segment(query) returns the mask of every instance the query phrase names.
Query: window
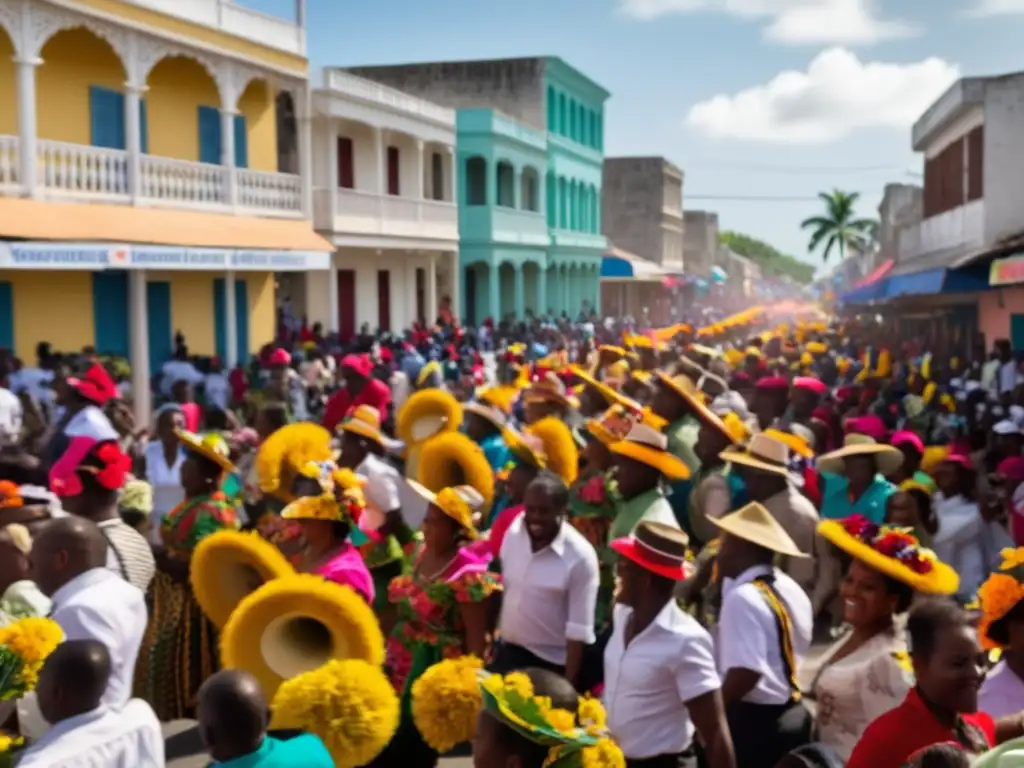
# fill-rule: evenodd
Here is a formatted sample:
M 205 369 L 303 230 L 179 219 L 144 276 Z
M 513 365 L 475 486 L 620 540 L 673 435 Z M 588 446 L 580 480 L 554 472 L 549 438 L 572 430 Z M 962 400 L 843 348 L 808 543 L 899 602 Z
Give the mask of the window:
M 352 139 L 348 137 L 337 137 L 337 169 L 338 187 L 346 189 L 354 189 L 354 144 Z
M 125 121 L 125 96 L 117 91 L 92 85 L 89 90 L 90 116 L 90 142 L 92 146 L 123 150 L 127 149 L 127 131 Z M 148 119 L 145 99 L 140 101 L 139 110 L 140 150 L 144 153 L 148 153 Z
M 396 196 L 400 195 L 400 152 L 398 147 L 390 146 L 387 149 L 387 192 L 389 195 Z
M 497 165 L 496 184 L 497 182 L 496 199 L 496 205 L 503 207 L 515 208 L 515 171 L 513 166 L 508 161 L 500 161 Z
M 222 164 L 222 153 L 221 114 L 219 109 L 200 105 L 198 112 L 199 162 L 218 165 Z M 247 131 L 245 115 L 236 115 L 234 120 L 235 162 L 236 167 L 247 168 Z
M 965 140 L 959 139 L 948 146 L 937 155 L 927 160 L 925 164 L 924 183 L 924 214 L 925 218 L 941 214 L 963 205 L 965 201 L 964 176 L 964 162 Z
M 568 137 L 576 140 L 578 127 L 577 126 L 577 119 L 578 111 L 576 101 L 569 101 L 569 124 Z
M 568 189 L 567 180 L 563 177 L 558 177 L 558 216 L 557 227 L 561 229 L 568 229 L 569 225 L 569 210 Z
M 532 211 L 539 211 L 539 177 L 537 171 L 531 167 L 527 167 L 522 171 L 521 186 L 521 202 L 520 206 L 523 210 Z
M 475 156 L 467 159 L 465 167 L 466 175 L 466 205 L 471 206 L 482 206 L 487 205 L 487 162 L 483 157 Z
M 433 152 L 431 158 L 431 196 L 433 200 L 441 201 L 445 199 L 444 183 L 445 171 L 444 156 L 438 152 Z
M 978 126 L 967 135 L 967 201 L 980 200 L 984 194 L 984 126 Z
M 237 115 L 234 119 L 234 140 L 235 166 L 239 168 L 248 168 L 247 128 L 245 115 Z
M 555 227 L 557 224 L 557 204 L 556 181 L 553 172 L 549 171 L 546 176 L 547 220 L 548 227 Z
M 558 128 L 557 133 L 561 135 L 567 135 L 568 122 L 567 101 L 564 93 L 560 93 L 558 96 L 559 109 L 558 107 Z
M 554 88 L 548 85 L 547 92 L 547 127 L 549 132 L 557 132 L 557 97 Z

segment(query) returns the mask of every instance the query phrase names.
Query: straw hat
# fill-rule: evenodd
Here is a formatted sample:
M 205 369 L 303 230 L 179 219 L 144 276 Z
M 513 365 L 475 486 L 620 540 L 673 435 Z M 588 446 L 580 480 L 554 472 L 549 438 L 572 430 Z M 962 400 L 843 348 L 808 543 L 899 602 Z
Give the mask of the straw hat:
M 924 594 L 943 595 L 954 595 L 959 587 L 960 578 L 956 571 L 948 565 L 936 559 L 933 553 L 922 548 L 917 540 L 911 533 L 899 528 L 875 525 L 862 516 L 855 515 L 842 520 L 825 520 L 820 523 L 818 529 L 819 534 L 842 550 L 875 570 Z
M 507 447 L 516 460 L 542 470 L 547 467 L 547 460 L 542 441 L 538 438 L 532 435 L 521 433 L 507 426 L 502 434 Z
M 567 391 L 565 385 L 557 375 L 552 372 L 548 372 L 539 380 L 533 383 L 523 394 L 524 402 L 545 402 L 554 403 L 567 409 L 575 406 Z
M 762 434 L 783 443 L 794 453 L 804 458 L 809 459 L 814 457 L 814 449 L 806 437 L 790 432 L 786 432 L 776 428 L 767 428 Z M 791 427 L 798 425 L 791 425 Z
M 610 545 L 614 551 L 647 570 L 665 578 L 677 581 L 685 580 L 694 572 L 694 566 L 686 560 L 689 539 L 685 532 L 675 527 L 661 523 L 642 521 L 635 529 L 632 535 L 614 540 Z
M 361 405 L 356 408 L 348 419 L 340 425 L 339 430 L 351 433 L 372 441 L 383 447 L 385 446 L 384 436 L 381 431 L 381 416 L 379 410 L 371 406 Z
M 183 430 L 175 430 L 176 437 L 186 451 L 196 454 L 212 462 L 226 472 L 233 473 L 237 471 L 235 466 L 230 460 L 230 449 L 223 437 L 216 433 L 209 433 L 202 436 Z
M 789 469 L 790 455 L 790 448 L 781 441 L 763 433 L 758 433 L 753 436 L 749 444 L 743 449 L 732 449 L 721 452 L 720 457 L 723 461 L 786 477 L 792 481 L 800 481 Z
M 668 479 L 672 481 L 689 479 L 691 473 L 686 464 L 667 450 L 667 436 L 645 424 L 634 425 L 623 441 L 613 444 L 610 448 L 613 453 L 629 458 L 658 470 Z
M 868 436 L 857 434 L 849 434 L 845 438 L 843 447 L 835 451 L 822 455 L 817 459 L 816 466 L 819 471 L 835 474 L 842 474 L 844 470 L 844 458 L 855 456 L 869 456 L 874 457 L 878 472 L 884 475 L 889 475 L 899 469 L 903 462 L 904 456 L 900 450 L 889 445 L 881 444 Z
M 571 374 L 586 385 L 598 391 L 605 400 L 608 405 L 620 404 L 630 408 L 640 410 L 642 406 L 638 403 L 622 394 L 618 391 L 607 384 L 598 380 L 577 366 L 570 366 Z
M 585 424 L 586 431 L 604 445 L 609 446 L 624 440 L 632 428 L 641 418 L 639 411 L 632 411 L 620 405 L 612 405 L 600 418 L 588 420 Z
M 485 499 L 474 487 L 467 485 L 445 488 L 435 493 L 414 480 L 408 479 L 408 484 L 415 492 L 430 504 L 434 505 L 462 527 L 470 538 L 475 539 L 480 537 L 473 523 L 473 515 L 481 511 L 485 504 Z
M 679 375 L 671 377 L 660 371 L 656 371 L 655 376 L 658 382 L 663 385 L 687 403 L 693 410 L 707 410 L 702 394 L 692 379 L 684 375 Z
M 719 519 L 709 518 L 709 521 L 726 533 L 782 555 L 792 557 L 805 558 L 810 556 L 799 550 L 786 531 L 764 506 L 756 502 L 753 502 Z
M 504 430 L 508 423 L 508 418 L 506 414 L 496 406 L 492 404 L 484 402 L 475 401 L 462 405 L 463 413 L 475 415 L 487 421 L 500 431 Z

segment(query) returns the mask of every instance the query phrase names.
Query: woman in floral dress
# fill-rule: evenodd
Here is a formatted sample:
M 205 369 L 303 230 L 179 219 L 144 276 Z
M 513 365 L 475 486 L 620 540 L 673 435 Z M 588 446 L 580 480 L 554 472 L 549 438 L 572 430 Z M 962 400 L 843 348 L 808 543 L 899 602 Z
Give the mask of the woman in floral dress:
M 392 681 L 403 701 L 403 721 L 391 744 L 373 765 L 394 765 L 389 760 L 399 759 L 406 768 L 435 765 L 438 757 L 423 741 L 412 721 L 409 707 L 411 686 L 427 668 L 440 660 L 470 654 L 483 658 L 486 651 L 487 601 L 491 594 L 501 589 L 500 577 L 487 571 L 489 555 L 466 546 L 478 536 L 472 522 L 473 516 L 483 506 L 483 497 L 471 486 L 446 488 L 435 494 L 410 480 L 411 486 L 427 500 L 429 505 L 423 526 L 423 539 L 413 556 L 411 573 L 393 579 L 389 588 L 389 601 L 397 606 L 398 619 L 388 638 L 387 665 Z
M 183 432 L 178 432 L 186 457 L 181 467 L 181 481 L 186 498 L 166 516 L 161 526 L 163 546 L 155 551 L 158 569 L 150 590 L 152 614 L 142 646 L 136 672 L 136 695 L 150 703 L 161 721 L 192 717 L 199 686 L 218 669 L 218 631 L 200 610 L 189 581 L 191 555 L 201 540 L 220 529 L 238 527 L 236 511 L 218 490 L 223 473 L 234 471 L 226 442 L 218 435 L 199 436 Z

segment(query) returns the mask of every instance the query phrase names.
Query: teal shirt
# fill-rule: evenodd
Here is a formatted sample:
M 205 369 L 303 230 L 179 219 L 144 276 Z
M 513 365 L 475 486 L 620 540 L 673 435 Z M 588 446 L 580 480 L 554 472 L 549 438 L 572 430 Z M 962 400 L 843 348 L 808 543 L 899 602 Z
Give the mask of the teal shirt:
M 498 472 L 503 471 L 511 459 L 511 455 L 507 446 L 502 436 L 498 434 L 493 434 L 481 441 L 480 445 L 493 471 Z
M 896 486 L 879 474 L 858 499 L 851 501 L 849 494 L 849 483 L 845 477 L 828 473 L 822 471 L 821 476 L 823 485 L 822 492 L 821 517 L 825 519 L 841 519 L 858 513 L 878 525 L 885 521 L 887 498 L 897 490 Z
M 334 768 L 334 762 L 320 738 L 311 734 L 303 734 L 291 739 L 280 740 L 267 735 L 258 750 L 248 755 L 223 762 L 212 763 L 214 766 L 228 768 L 309 768 Z

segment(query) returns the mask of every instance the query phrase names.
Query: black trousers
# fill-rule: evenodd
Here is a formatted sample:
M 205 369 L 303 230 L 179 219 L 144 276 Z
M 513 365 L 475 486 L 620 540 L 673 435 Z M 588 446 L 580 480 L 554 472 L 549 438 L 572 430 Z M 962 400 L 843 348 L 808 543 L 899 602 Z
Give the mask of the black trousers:
M 561 675 L 565 674 L 565 665 L 558 665 L 541 658 L 524 647 L 502 641 L 497 647 L 494 657 L 489 667 L 490 671 L 504 675 L 514 671 L 530 667 L 545 669 Z
M 697 758 L 693 750 L 689 749 L 677 755 L 661 755 L 649 758 L 635 759 L 627 759 L 626 764 L 627 768 L 697 768 L 698 764 Z
M 744 768 L 772 768 L 787 754 L 797 748 L 812 742 L 813 721 L 807 708 L 800 702 L 791 702 L 779 705 L 762 705 L 745 702 L 740 702 L 728 707 L 726 714 L 733 740 L 737 766 Z

